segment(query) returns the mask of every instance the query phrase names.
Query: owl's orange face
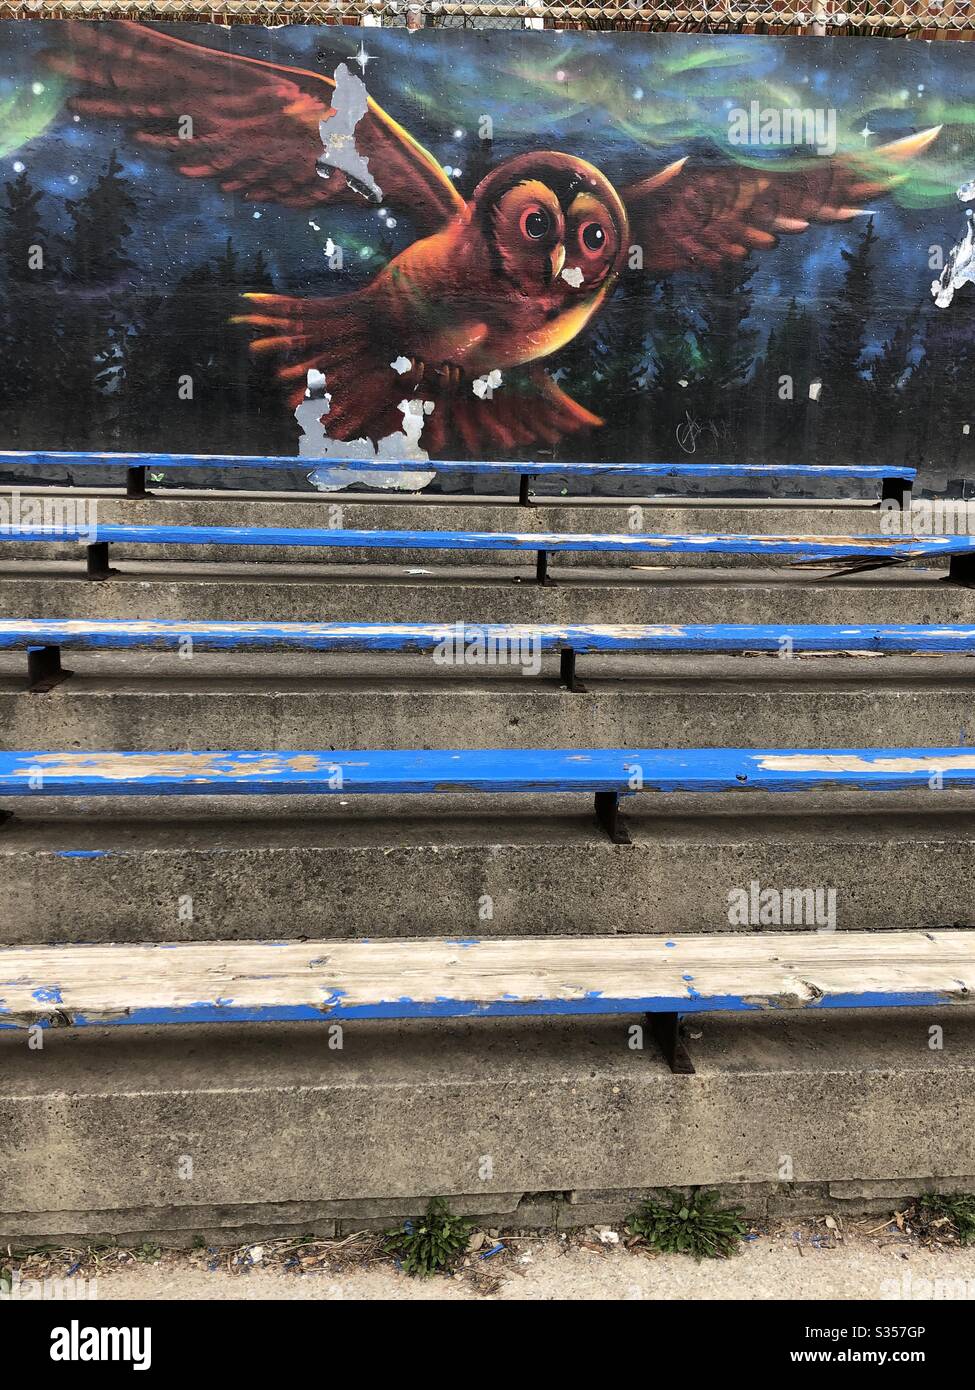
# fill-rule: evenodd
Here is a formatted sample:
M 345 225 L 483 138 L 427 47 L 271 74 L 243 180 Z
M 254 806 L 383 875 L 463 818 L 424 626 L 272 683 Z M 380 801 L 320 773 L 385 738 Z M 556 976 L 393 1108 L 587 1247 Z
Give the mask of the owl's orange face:
M 556 194 L 541 181 L 529 179 L 503 192 L 490 211 L 492 245 L 504 275 L 516 287 L 537 294 L 553 284 L 563 269 L 565 258 L 564 245 L 565 219 Z
M 595 299 L 619 270 L 626 250 L 627 220 L 624 206 L 609 181 L 593 166 L 566 154 L 546 152 L 510 159 L 481 182 L 473 197 L 474 216 L 480 220 L 500 271 L 516 292 L 543 296 L 568 306 Z
M 575 279 L 579 291 L 601 287 L 618 266 L 624 248 L 621 235 L 626 223 L 614 217 L 612 207 L 590 191 L 579 191 L 567 210 L 565 243 L 566 255 L 563 276 L 567 283 Z

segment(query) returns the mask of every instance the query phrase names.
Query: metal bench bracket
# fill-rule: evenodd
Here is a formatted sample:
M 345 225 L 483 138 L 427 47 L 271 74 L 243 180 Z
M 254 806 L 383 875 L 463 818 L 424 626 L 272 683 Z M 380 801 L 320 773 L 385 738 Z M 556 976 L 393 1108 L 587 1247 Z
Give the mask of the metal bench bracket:
M 72 672 L 61 666 L 61 648 L 55 644 L 28 648 L 28 680 L 27 689 L 33 693 L 45 693 L 71 676 Z
M 631 844 L 632 842 L 619 808 L 619 794 L 614 791 L 595 792 L 595 817 L 598 826 L 604 830 L 614 844 Z
M 671 1072 L 682 1075 L 695 1075 L 695 1068 L 687 1051 L 680 1037 L 680 1015 L 675 1012 L 653 1012 L 646 1014 L 646 1023 L 670 1068 Z

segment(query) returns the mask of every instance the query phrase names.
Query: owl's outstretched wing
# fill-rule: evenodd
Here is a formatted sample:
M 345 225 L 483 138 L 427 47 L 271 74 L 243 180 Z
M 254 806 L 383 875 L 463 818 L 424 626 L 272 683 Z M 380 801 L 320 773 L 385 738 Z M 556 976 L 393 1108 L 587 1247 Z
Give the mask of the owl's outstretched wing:
M 405 402 L 425 402 L 422 444 L 432 458 L 458 446 L 471 458 L 519 448 L 554 445 L 566 435 L 600 426 L 604 421 L 571 398 L 536 361 L 520 379 L 517 374 L 490 397 L 476 396 L 470 376 L 459 385 L 441 365 L 406 362 L 405 370 L 389 359 L 397 352 L 381 302 L 356 292 L 315 299 L 260 293 L 245 296 L 255 311 L 235 319 L 263 332 L 251 345 L 251 351 L 283 362 L 277 375 L 292 388 L 290 403 L 296 408 L 306 397 L 306 382 L 317 376 L 329 399 L 320 416 L 330 439 L 348 442 L 366 438 L 377 441 L 403 430 Z M 472 322 L 457 326 L 457 335 L 477 343 L 487 334 L 487 324 Z
M 922 152 L 938 135 L 940 126 L 877 148 L 864 155 L 810 158 L 802 167 L 786 170 L 680 160 L 622 192 L 635 244 L 642 246 L 645 269 L 662 273 L 685 269 L 713 269 L 727 261 L 746 257 L 750 252 L 775 247 L 780 236 L 805 232 L 812 223 L 829 224 L 849 220 L 863 213 L 866 201 L 890 191 L 904 176 L 901 166 Z
M 59 33 L 54 45 L 44 56 L 48 66 L 79 84 L 68 105 L 75 113 L 122 121 L 135 128 L 135 139 L 168 155 L 184 176 L 215 179 L 223 190 L 253 201 L 307 209 L 335 203 L 387 202 L 411 214 L 419 236 L 435 231 L 467 206 L 436 160 L 350 79 L 351 99 L 339 103 L 334 80 L 324 75 L 230 53 L 231 30 L 220 36 L 227 49 L 209 48 L 130 21 L 50 26 Z M 319 171 L 325 150 L 318 126 L 324 121 L 326 138 L 334 120 L 337 158 Z M 368 162 L 364 179 L 356 178 L 355 165 Z M 344 146 L 352 159 L 340 157 Z

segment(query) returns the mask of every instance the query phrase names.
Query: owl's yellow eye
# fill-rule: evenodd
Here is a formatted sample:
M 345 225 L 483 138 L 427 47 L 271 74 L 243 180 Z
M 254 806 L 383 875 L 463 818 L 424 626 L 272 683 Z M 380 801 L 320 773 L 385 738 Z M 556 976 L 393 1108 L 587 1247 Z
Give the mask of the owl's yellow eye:
M 521 229 L 524 234 L 531 239 L 539 239 L 545 236 L 551 225 L 551 220 L 549 215 L 543 208 L 535 207 L 524 210 L 521 219 Z
M 604 251 L 607 239 L 604 228 L 597 221 L 587 221 L 580 226 L 578 235 L 580 247 L 584 255 L 590 258 L 598 256 Z

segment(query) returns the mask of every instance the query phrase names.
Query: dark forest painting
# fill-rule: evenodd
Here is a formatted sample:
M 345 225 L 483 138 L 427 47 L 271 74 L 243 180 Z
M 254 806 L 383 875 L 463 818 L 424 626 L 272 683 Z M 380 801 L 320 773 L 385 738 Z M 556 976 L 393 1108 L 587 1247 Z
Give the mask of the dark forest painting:
M 452 30 L 435 31 L 38 21 L 0 23 L 0 438 L 8 449 L 93 449 L 341 457 L 907 463 L 961 477 L 971 473 L 970 401 L 975 360 L 975 62 L 966 45 L 879 40 Z

